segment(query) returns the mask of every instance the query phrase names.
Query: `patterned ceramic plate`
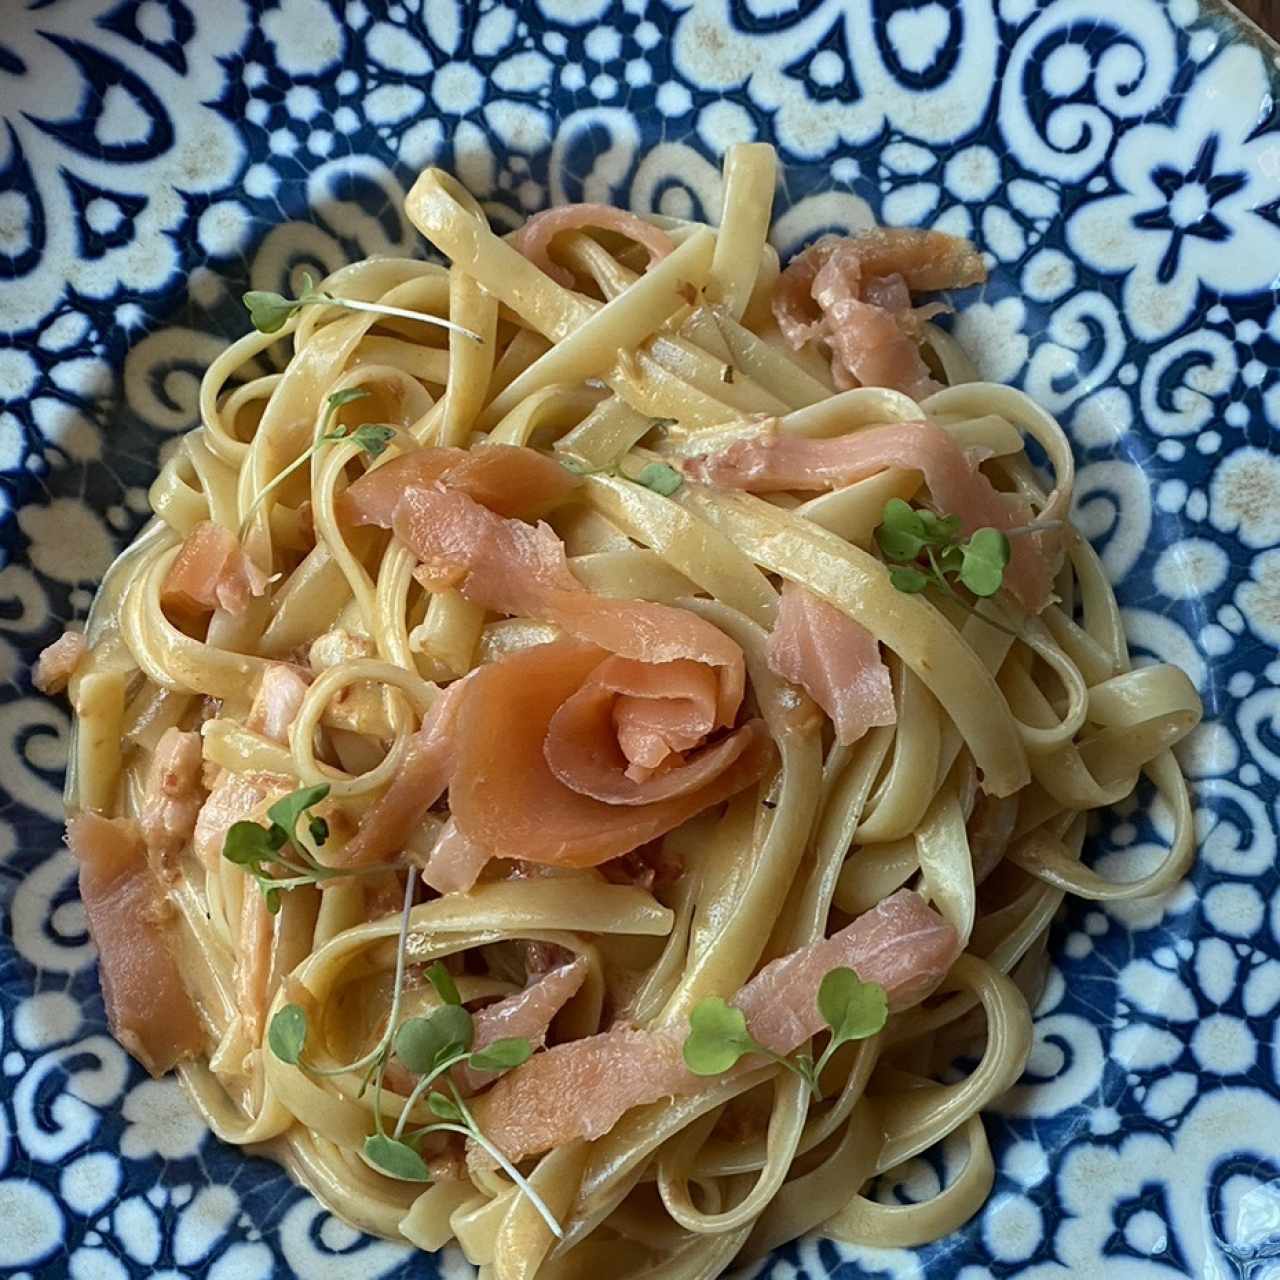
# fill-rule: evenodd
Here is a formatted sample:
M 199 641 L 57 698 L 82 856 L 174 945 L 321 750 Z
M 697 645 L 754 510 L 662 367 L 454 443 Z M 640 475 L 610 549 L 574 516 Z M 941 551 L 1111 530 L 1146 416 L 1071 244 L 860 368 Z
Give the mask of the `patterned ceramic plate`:
M 419 248 L 399 209 L 405 182 L 427 163 L 455 170 L 504 225 L 548 203 L 587 198 L 699 218 L 718 208 L 718 155 L 734 139 L 771 138 L 786 164 L 775 239 L 785 253 L 822 230 L 867 222 L 928 223 L 976 239 L 995 261 L 991 283 L 955 323 L 988 376 L 1021 386 L 1069 424 L 1080 460 L 1077 521 L 1102 548 L 1138 651 L 1178 662 L 1200 686 L 1209 719 L 1181 752 L 1197 789 L 1202 850 L 1193 880 L 1158 902 L 1099 910 L 1077 901 L 1058 926 L 1030 1071 L 991 1122 L 1000 1175 L 988 1208 L 959 1235 L 922 1251 L 853 1256 L 828 1243 L 800 1242 L 757 1270 L 765 1276 L 1222 1278 L 1280 1276 L 1280 887 L 1275 862 L 1280 716 L 1280 460 L 1270 450 L 1280 423 L 1280 127 L 1276 52 L 1205 0 L 607 0 L 401 1 L 35 0 L 6 6 L 0 42 L 0 452 L 3 565 L 0 575 L 0 873 L 0 1273 L 99 1279 L 180 1274 L 214 1280 L 470 1274 L 456 1252 L 434 1261 L 351 1233 L 267 1164 L 221 1146 L 201 1130 L 172 1081 L 149 1082 L 109 1038 L 70 856 L 58 847 L 66 710 L 30 693 L 30 657 L 87 606 L 99 574 L 141 521 L 158 456 L 195 421 L 199 372 L 244 321 L 242 289 L 279 286 L 288 268 Z M 1130 875 L 1154 858 L 1163 815 L 1130 808 L 1099 828 L 1093 857 Z M 920 1161 L 889 1197 L 926 1195 L 945 1171 Z

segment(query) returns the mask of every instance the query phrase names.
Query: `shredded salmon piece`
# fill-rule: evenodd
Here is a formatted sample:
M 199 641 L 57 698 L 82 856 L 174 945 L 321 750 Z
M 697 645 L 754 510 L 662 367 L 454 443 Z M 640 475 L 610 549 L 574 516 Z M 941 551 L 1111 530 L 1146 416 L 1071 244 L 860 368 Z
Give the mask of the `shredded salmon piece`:
M 205 793 L 201 783 L 203 759 L 200 734 L 171 727 L 161 736 L 154 751 L 145 785 L 138 824 L 147 847 L 156 857 L 161 867 L 169 868 L 192 836 L 197 818 L 205 799 Z
M 783 336 L 796 349 L 818 338 L 830 347 L 833 378 L 840 389 L 858 385 L 894 388 L 919 399 L 938 389 L 916 346 L 922 322 L 945 308 L 935 303 L 921 309 L 912 308 L 910 292 L 964 287 L 985 281 L 987 272 L 980 253 L 967 242 L 940 232 L 915 229 L 876 228 L 851 237 L 824 236 L 794 258 L 779 278 L 772 307 Z
M 187 535 L 161 586 L 161 602 L 166 611 L 180 615 L 201 614 L 220 608 L 233 615 L 243 614 L 254 597 L 264 595 L 268 577 L 242 549 L 233 533 L 210 521 L 201 521 Z
M 243 820 L 261 821 L 271 804 L 294 789 L 289 779 L 280 775 L 265 773 L 240 773 L 224 769 L 218 776 L 196 818 L 193 834 L 194 849 L 201 861 L 210 869 L 218 865 L 227 833 L 235 822 Z M 246 720 L 247 728 L 281 744 L 288 743 L 289 728 L 297 716 L 309 682 L 301 670 L 287 663 L 272 663 L 264 672 Z
M 859 740 L 871 727 L 895 724 L 896 712 L 890 676 L 873 633 L 846 614 L 797 584 L 784 584 L 777 619 L 768 644 L 768 664 L 781 677 L 802 686 L 832 721 L 838 742 L 847 746 Z
M 581 484 L 580 479 L 554 460 L 530 448 L 495 444 L 468 450 L 436 447 L 417 449 L 368 472 L 339 496 L 335 507 L 340 518 L 358 525 L 371 524 L 389 528 L 401 496 L 408 487 L 431 488 L 438 486 L 459 491 L 501 516 L 537 518 L 565 502 Z
M 641 846 L 757 781 L 774 761 L 774 748 L 762 721 L 750 721 L 731 734 L 717 759 L 719 767 L 694 790 L 634 805 L 608 804 L 567 784 L 553 772 L 545 749 L 550 725 L 559 708 L 589 679 L 607 657 L 597 646 L 561 640 L 522 651 L 474 672 L 457 728 L 457 767 L 450 793 L 451 811 L 461 833 L 494 856 L 579 867 L 596 865 Z
M 376 646 L 370 638 L 339 628 L 331 628 L 320 635 L 311 643 L 307 651 L 307 663 L 312 672 L 316 674 L 347 662 L 374 657 L 376 653 Z
M 430 853 L 422 873 L 425 884 L 441 893 L 465 892 L 471 889 L 479 878 L 492 856 L 488 850 L 462 834 L 452 817 L 446 824 Z
M 656 840 L 604 865 L 600 871 L 610 883 L 629 885 L 650 892 L 667 888 L 675 884 L 684 873 L 685 866 L 681 857 L 667 848 L 666 840 Z
M 759 493 L 832 489 L 847 485 L 892 467 L 922 472 L 936 511 L 957 516 L 966 535 L 986 526 L 1006 532 L 1029 524 L 1033 516 L 1029 507 L 1020 497 L 999 492 L 946 431 L 931 422 L 921 421 L 866 428 L 832 439 L 811 439 L 772 433 L 734 442 L 723 451 L 686 462 L 685 469 L 691 478 L 722 488 L 741 489 Z M 1011 538 L 1011 558 L 1003 582 L 1027 609 L 1036 612 L 1047 603 L 1059 553 L 1059 540 L 1043 530 Z
M 341 860 L 343 866 L 365 866 L 384 860 L 401 851 L 424 816 L 448 788 L 454 769 L 455 759 L 453 738 L 459 706 L 467 684 L 474 677 L 468 676 L 449 685 L 427 712 L 420 727 L 411 740 L 405 760 L 388 788 L 363 817 L 355 835 L 344 848 Z
M 591 1037 L 554 1046 L 502 1077 L 471 1106 L 482 1132 L 510 1159 L 519 1160 L 579 1138 L 596 1138 L 608 1132 L 631 1107 L 700 1091 L 708 1082 L 686 1069 L 680 1053 L 686 1029 L 670 1027 L 649 1031 L 622 1026 Z M 815 1004 L 822 976 L 836 966 L 851 966 L 863 981 L 883 985 L 894 1011 L 916 1004 L 935 988 L 958 955 L 958 935 L 916 893 L 904 890 L 891 896 L 831 937 L 768 964 L 729 1001 L 744 1012 L 750 1034 L 762 1046 L 778 1054 L 789 1054 L 824 1025 Z M 473 1147 L 469 1158 L 484 1167 L 489 1158 Z M 759 1065 L 759 1059 L 746 1059 L 733 1070 L 744 1071 Z
M 394 914 L 398 916 L 401 910 L 405 893 L 405 885 L 398 870 L 390 870 L 385 875 L 366 877 L 364 881 L 364 900 L 365 920 L 370 921 L 378 920 Z
M 284 663 L 273 663 L 265 669 L 246 722 L 247 728 L 281 744 L 288 744 L 290 727 L 298 715 L 310 681 L 303 669 Z
M 650 266 L 666 257 L 675 247 L 669 236 L 659 228 L 632 213 L 598 203 L 580 203 L 557 207 L 535 215 L 513 234 L 512 243 L 516 249 L 558 283 L 566 287 L 572 287 L 574 280 L 572 273 L 550 260 L 550 247 L 555 237 L 565 231 L 592 228 L 616 232 L 642 245 L 648 252 Z
M 148 863 L 140 832 L 134 822 L 86 813 L 69 819 L 65 840 L 80 866 L 79 885 L 91 933 L 98 950 L 101 985 L 112 1035 L 154 1076 L 163 1075 L 178 1062 L 196 1056 L 205 1050 L 205 1035 L 170 946 L 167 916 L 172 912 Z
M 482 1049 L 503 1038 L 526 1038 L 534 1049 L 541 1048 L 555 1016 L 578 992 L 587 976 L 588 964 L 584 958 L 578 957 L 570 962 L 554 968 L 523 989 L 477 1011 L 473 1019 L 473 1050 Z M 498 1073 L 481 1071 L 462 1064 L 453 1071 L 455 1081 L 466 1094 L 473 1094 L 497 1078 Z
M 218 866 L 228 831 L 235 822 L 242 820 L 261 821 L 270 805 L 293 789 L 290 780 L 280 775 L 268 773 L 239 773 L 224 769 L 219 773 L 198 813 L 192 835 L 194 852 L 206 868 L 212 870 Z
M 33 686 L 41 693 L 52 695 L 63 691 L 89 650 L 86 639 L 82 632 L 67 630 L 39 654 L 32 676 Z

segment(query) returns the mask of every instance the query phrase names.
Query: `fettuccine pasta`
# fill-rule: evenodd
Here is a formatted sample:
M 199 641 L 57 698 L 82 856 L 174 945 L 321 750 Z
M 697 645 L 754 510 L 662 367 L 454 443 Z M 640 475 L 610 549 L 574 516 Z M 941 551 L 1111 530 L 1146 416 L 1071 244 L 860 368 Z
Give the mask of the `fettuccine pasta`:
M 331 1210 L 359 1229 L 432 1251 L 453 1239 L 491 1280 L 609 1276 L 705 1280 L 811 1230 L 861 1245 L 914 1246 L 953 1231 L 980 1208 L 995 1177 L 981 1114 L 1023 1071 L 1050 923 L 1065 894 L 1114 901 L 1168 890 L 1193 857 L 1192 809 L 1172 748 L 1199 722 L 1197 694 L 1175 667 L 1133 666 L 1100 559 L 1069 523 L 1073 455 L 1058 423 L 1017 389 L 985 382 L 935 319 L 948 291 L 985 278 L 975 250 L 940 233 L 879 231 L 818 241 L 783 270 L 767 239 L 776 163 L 770 147 L 741 144 L 727 153 L 720 227 L 583 205 L 549 211 L 504 238 L 451 176 L 429 169 L 408 194 L 407 215 L 447 264 L 379 257 L 248 300 L 255 328 L 212 363 L 200 392 L 200 424 L 173 449 L 150 491 L 154 517 L 103 582 L 86 629 L 46 652 L 39 680 L 68 687 L 78 722 L 67 784 L 69 826 L 115 1034 L 156 1074 L 173 1068 L 220 1139 L 272 1153 Z M 1167 811 L 1172 837 L 1160 865 L 1131 881 L 1110 880 L 1081 862 L 1088 812 L 1125 800 L 1142 781 Z M 952 1182 L 924 1203 L 880 1203 L 875 1180 L 951 1138 L 968 1152 Z

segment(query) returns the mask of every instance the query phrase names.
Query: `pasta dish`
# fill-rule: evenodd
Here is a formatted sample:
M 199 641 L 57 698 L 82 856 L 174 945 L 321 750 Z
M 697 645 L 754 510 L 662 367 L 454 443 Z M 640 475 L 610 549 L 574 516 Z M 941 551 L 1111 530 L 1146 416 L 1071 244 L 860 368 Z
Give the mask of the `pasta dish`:
M 982 255 L 942 232 L 877 228 L 819 239 L 783 267 L 768 238 L 776 176 L 773 149 L 752 143 L 727 152 L 720 226 L 570 204 L 499 236 L 473 198 L 445 172 L 424 171 L 407 197 L 407 216 L 446 262 L 378 257 L 245 297 L 252 328 L 212 363 L 200 389 L 200 424 L 170 452 L 150 492 L 154 518 L 108 572 L 86 623 L 42 654 L 36 682 L 69 694 L 77 720 L 67 785 L 68 827 L 114 1035 L 154 1075 L 173 1070 L 220 1139 L 268 1153 L 354 1227 L 431 1251 L 453 1239 L 491 1280 L 653 1277 L 706 1280 L 812 1230 L 861 1245 L 914 1246 L 951 1232 L 979 1209 L 994 1181 L 982 1114 L 1023 1072 L 1050 924 L 1065 894 L 1112 901 L 1163 892 L 1183 876 L 1194 851 L 1188 791 L 1171 750 L 1200 720 L 1195 689 L 1176 667 L 1131 664 L 1117 606 L 1096 552 L 1070 525 L 1073 455 L 1060 425 L 1019 390 L 983 381 L 938 318 L 951 291 L 986 279 Z M 1089 816 L 1141 790 L 1172 832 L 1164 859 L 1141 879 L 1108 880 L 1081 861 Z M 923 1203 L 882 1203 L 875 1180 L 948 1139 L 964 1157 L 948 1185 Z

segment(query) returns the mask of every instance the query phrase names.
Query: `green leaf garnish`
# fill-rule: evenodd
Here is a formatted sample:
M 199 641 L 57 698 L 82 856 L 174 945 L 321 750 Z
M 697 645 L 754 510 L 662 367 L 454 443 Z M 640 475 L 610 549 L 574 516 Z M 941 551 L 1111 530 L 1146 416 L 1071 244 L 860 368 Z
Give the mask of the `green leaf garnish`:
M 427 976 L 437 994 L 446 1005 L 461 1005 L 462 1001 L 456 983 L 446 967 L 441 961 L 436 961 L 427 970 Z
M 479 344 L 483 344 L 482 336 L 451 320 L 423 312 L 417 312 L 390 305 L 340 297 L 317 288 L 314 278 L 308 273 L 302 275 L 302 290 L 297 298 L 288 298 L 272 291 L 252 290 L 242 296 L 256 330 L 269 334 L 278 332 L 296 312 L 305 306 L 316 304 L 335 306 L 343 309 L 437 325 L 469 338 Z
M 241 819 L 230 826 L 224 839 L 223 856 L 233 863 L 243 866 L 256 866 L 265 861 L 270 861 L 288 838 L 274 825 L 269 829 L 251 821 Z
M 839 967 L 827 972 L 820 985 L 817 1000 L 819 1010 L 833 1034 L 832 1046 L 876 1035 L 884 1026 L 888 1016 L 887 998 L 883 987 L 877 984 L 861 982 L 853 969 Z
M 367 398 L 371 393 L 364 385 L 355 385 L 331 393 L 326 399 L 327 408 L 330 419 L 337 409 L 360 399 Z
M 431 1180 L 427 1166 L 420 1155 L 407 1143 L 376 1132 L 365 1139 L 363 1150 L 366 1159 L 383 1173 L 400 1180 L 416 1182 L 427 1182 Z
M 681 473 L 665 463 L 650 463 L 644 467 L 635 478 L 635 482 L 663 496 L 671 496 L 682 486 L 683 480 Z
M 330 787 L 327 783 L 298 789 L 281 798 L 269 807 L 267 815 L 273 825 L 283 830 L 287 839 L 292 840 L 296 838 L 297 823 L 305 811 L 324 800 L 330 794 Z
M 506 1070 L 519 1066 L 532 1055 L 532 1047 L 528 1039 L 520 1037 L 498 1039 L 482 1048 L 471 1053 L 468 1060 L 469 1065 L 476 1070 L 494 1072 Z
M 389 443 L 397 434 L 396 428 L 390 426 L 373 424 L 366 424 L 357 428 L 347 439 L 372 457 L 379 457 L 386 449 Z
M 329 428 L 337 411 L 344 406 L 372 394 L 362 384 L 334 391 L 326 398 L 326 409 L 311 445 L 260 490 L 239 524 L 238 540 L 243 542 L 254 516 L 270 494 L 286 481 L 288 477 L 304 466 L 323 444 L 347 438 L 346 428 L 341 426 L 330 433 Z
M 734 1066 L 740 1058 L 760 1048 L 747 1031 L 745 1016 L 740 1010 L 729 1005 L 720 997 L 708 997 L 695 1006 L 690 1015 L 690 1030 L 682 1049 L 684 1062 L 694 1074 L 705 1076 L 720 1074 Z
M 408 876 L 397 948 L 392 1004 L 383 1036 L 371 1051 L 355 1061 L 322 1071 L 309 1064 L 299 1064 L 310 1074 L 324 1076 L 342 1075 L 366 1068 L 366 1084 L 374 1081 L 373 1132 L 364 1139 L 363 1152 L 370 1164 L 393 1177 L 412 1182 L 429 1181 L 429 1171 L 414 1143 L 431 1132 L 459 1133 L 485 1150 L 529 1201 L 557 1238 L 563 1238 L 563 1228 L 536 1190 L 504 1153 L 486 1136 L 447 1073 L 461 1061 L 478 1061 L 486 1069 L 516 1065 L 530 1054 L 529 1042 L 512 1039 L 497 1041 L 482 1054 L 468 1055 L 474 1033 L 471 1017 L 461 1004 L 447 1002 L 457 989 L 442 964 L 433 965 L 428 973 L 445 1003 L 429 1016 L 400 1021 L 408 931 L 414 897 L 414 876 Z M 384 1072 L 393 1048 L 405 1065 L 420 1076 L 403 1105 L 392 1133 L 384 1126 L 382 1094 Z M 437 1122 L 405 1134 L 411 1111 L 424 1094 Z M 442 1077 L 447 1092 L 435 1083 Z
M 434 1092 L 428 1096 L 427 1104 L 432 1113 L 441 1119 L 454 1122 L 462 1122 L 463 1117 L 459 1107 L 444 1094 L 438 1092 Z
M 473 1033 L 473 1024 L 470 1014 L 459 1005 L 445 1004 L 429 1015 L 412 1018 L 402 1024 L 396 1036 L 395 1053 L 408 1069 L 420 1075 L 426 1075 L 447 1059 L 460 1058 L 470 1050 Z
M 225 836 L 222 855 L 230 861 L 245 868 L 257 881 L 265 896 L 268 909 L 273 915 L 279 911 L 283 891 L 337 877 L 385 874 L 390 868 L 383 866 L 354 868 L 330 867 L 318 862 L 298 839 L 296 826 L 308 810 L 328 796 L 330 791 L 328 783 L 301 788 L 279 799 L 268 810 L 269 828 L 247 820 L 233 823 Z M 329 835 L 328 823 L 322 818 L 309 815 L 306 829 L 316 846 L 323 846 Z
M 960 581 L 975 595 L 983 598 L 993 596 L 1003 584 L 1004 572 L 1010 560 L 1011 550 L 1009 539 L 1003 532 L 990 528 L 976 530 L 962 551 L 962 562 L 959 572 Z
M 273 1017 L 268 1030 L 268 1044 L 273 1054 L 281 1061 L 293 1065 L 298 1063 L 304 1048 L 307 1034 L 307 1019 L 305 1011 L 301 1006 L 292 1003 L 286 1005 Z
M 1011 556 L 1010 536 L 989 526 L 976 530 L 968 540 L 962 539 L 960 519 L 954 515 L 939 515 L 924 508 L 915 508 L 898 497 L 885 502 L 881 523 L 875 530 L 876 543 L 891 567 L 890 580 L 895 589 L 905 594 L 918 594 L 933 586 L 949 595 L 956 603 L 973 612 L 972 607 L 954 590 L 957 582 L 978 598 L 988 598 L 1000 591 Z M 1018 631 L 982 614 L 984 622 L 1019 639 Z
M 931 579 L 924 573 L 914 568 L 900 567 L 893 569 L 890 573 L 891 585 L 897 590 L 905 594 L 917 594 L 923 592 L 927 587 Z
M 683 1046 L 684 1062 L 694 1074 L 706 1076 L 719 1074 L 732 1068 L 744 1056 L 755 1053 L 782 1065 L 805 1081 L 816 1099 L 821 1097 L 820 1077 L 835 1050 L 842 1044 L 878 1034 L 887 1019 L 887 1003 L 883 987 L 861 983 L 852 969 L 836 968 L 825 974 L 816 999 L 819 1012 L 832 1031 L 828 1045 L 816 1063 L 808 1052 L 798 1052 L 788 1057 L 777 1054 L 758 1044 L 750 1035 L 743 1013 L 718 997 L 708 997 L 695 1006 L 689 1017 L 690 1030 Z
M 926 544 L 925 526 L 918 512 L 901 499 L 891 499 L 885 506 L 881 524 L 875 531 L 876 541 L 888 560 L 904 563 L 912 562 L 921 554 Z
M 257 290 L 245 292 L 243 301 L 250 314 L 251 321 L 255 329 L 262 333 L 271 334 L 279 331 L 296 312 L 310 299 L 306 296 L 312 289 L 311 276 L 304 275 L 304 296 L 299 299 L 288 299 L 277 293 Z
M 684 479 L 680 472 L 667 464 L 654 462 L 645 465 L 637 475 L 631 477 L 621 470 L 619 463 L 598 467 L 591 467 L 580 459 L 569 456 L 559 455 L 560 464 L 575 475 L 587 476 L 598 475 L 613 475 L 630 480 L 663 496 L 671 496 L 683 485 Z M 665 420 L 655 420 L 657 424 L 674 423 L 675 419 Z

